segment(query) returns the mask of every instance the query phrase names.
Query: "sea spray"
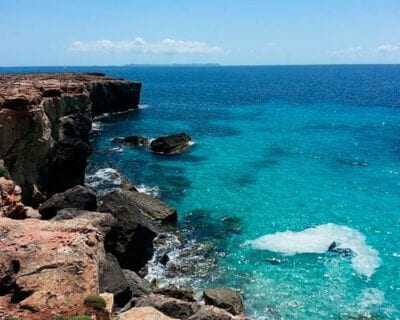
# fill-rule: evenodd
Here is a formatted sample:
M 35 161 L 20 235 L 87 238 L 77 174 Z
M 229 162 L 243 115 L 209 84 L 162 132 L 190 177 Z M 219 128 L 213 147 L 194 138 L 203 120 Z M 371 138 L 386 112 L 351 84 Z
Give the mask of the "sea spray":
M 350 249 L 354 254 L 351 258 L 353 268 L 359 273 L 369 277 L 371 277 L 380 264 L 379 254 L 375 249 L 366 244 L 366 240 L 364 235 L 358 231 L 345 226 L 341 226 L 329 223 L 295 232 L 290 230 L 266 235 L 254 240 L 248 240 L 243 244 L 248 245 L 255 249 L 272 251 L 288 255 L 293 255 L 301 253 L 322 253 L 327 252 L 333 242 L 336 242 L 337 248 L 346 249 Z

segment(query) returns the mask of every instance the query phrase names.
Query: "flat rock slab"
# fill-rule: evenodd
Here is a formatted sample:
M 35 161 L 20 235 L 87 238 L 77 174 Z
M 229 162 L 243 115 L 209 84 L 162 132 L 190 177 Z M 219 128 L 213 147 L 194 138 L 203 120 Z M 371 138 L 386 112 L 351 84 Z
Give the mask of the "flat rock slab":
M 23 319 L 51 319 L 51 314 L 58 314 L 71 315 L 84 310 L 83 299 L 87 294 L 99 292 L 99 267 L 104 263 L 105 255 L 102 234 L 86 219 L 75 219 L 59 221 L 44 221 L 35 219 L 21 220 L 13 220 L 6 218 L 0 218 L 0 288 L 5 289 L 0 298 L 0 319 L 8 315 L 17 316 Z M 110 215 L 104 213 L 104 219 L 113 219 Z
M 154 308 L 152 307 L 140 307 L 138 308 L 134 308 L 119 315 L 117 319 L 118 320 L 180 320 L 178 319 L 169 317 L 163 314 Z

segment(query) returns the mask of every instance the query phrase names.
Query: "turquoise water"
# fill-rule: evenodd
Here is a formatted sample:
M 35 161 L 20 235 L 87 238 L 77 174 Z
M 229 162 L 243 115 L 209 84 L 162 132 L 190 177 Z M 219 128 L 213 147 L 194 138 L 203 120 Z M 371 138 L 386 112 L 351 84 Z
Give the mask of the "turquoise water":
M 186 242 L 205 245 L 208 249 L 205 258 L 191 269 L 189 282 L 199 288 L 220 285 L 242 289 L 247 313 L 260 319 L 352 319 L 361 315 L 383 319 L 400 319 L 400 66 L 317 66 L 313 67 L 163 68 L 104 68 L 108 74 L 143 81 L 142 110 L 98 120 L 93 138 L 96 147 L 87 174 L 92 175 L 105 168 L 113 168 L 139 185 L 143 184 L 157 196 L 178 208 L 180 229 Z M 182 131 L 189 133 L 196 143 L 187 153 L 171 157 L 154 155 L 145 150 L 118 146 L 111 142 L 112 137 L 136 134 L 152 137 Z M 351 249 L 353 256 L 345 256 L 332 252 L 325 252 L 334 240 L 342 249 Z M 187 273 L 182 271 L 174 275 L 188 280 Z

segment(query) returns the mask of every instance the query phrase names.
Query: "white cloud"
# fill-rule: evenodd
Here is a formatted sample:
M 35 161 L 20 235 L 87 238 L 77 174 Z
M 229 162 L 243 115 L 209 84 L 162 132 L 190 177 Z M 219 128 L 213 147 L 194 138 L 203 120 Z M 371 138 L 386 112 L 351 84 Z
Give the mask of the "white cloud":
M 146 42 L 143 38 L 138 37 L 133 40 L 116 41 L 108 40 L 99 40 L 87 42 L 77 41 L 73 42 L 68 49 L 69 51 L 80 52 L 123 52 L 146 53 L 160 54 L 164 53 L 166 54 L 170 53 L 183 54 L 197 53 L 206 54 L 217 52 L 221 50 L 221 48 L 217 46 L 212 46 L 204 42 L 190 41 L 183 41 L 167 38 L 158 42 Z
M 386 45 L 382 45 L 376 48 L 376 51 L 382 53 L 387 53 L 400 52 L 400 45 L 390 44 L 384 44 Z
M 333 51 L 331 54 L 334 56 L 357 56 L 361 55 L 364 51 L 362 47 L 358 46 L 357 47 L 353 47 L 345 49 L 337 50 Z
M 347 57 L 351 58 L 351 57 L 355 58 L 360 57 L 376 57 L 383 54 L 387 54 L 400 53 L 400 45 L 396 44 L 385 44 L 379 46 L 375 48 L 365 49 L 359 46 L 338 50 L 333 51 L 330 53 L 332 56 L 339 57 Z

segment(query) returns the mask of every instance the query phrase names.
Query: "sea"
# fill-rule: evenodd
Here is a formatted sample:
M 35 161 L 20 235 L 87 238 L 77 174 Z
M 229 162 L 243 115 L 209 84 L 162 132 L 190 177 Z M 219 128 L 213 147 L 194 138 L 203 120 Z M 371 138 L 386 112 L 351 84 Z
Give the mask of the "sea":
M 92 135 L 94 151 L 89 160 L 86 180 L 100 195 L 119 187 L 123 176 L 133 182 L 140 191 L 153 195 L 177 208 L 179 217 L 177 236 L 170 235 L 165 247 L 157 249 L 168 253 L 170 260 L 166 266 L 161 265 L 157 256 L 150 262 L 148 278 L 160 278 L 163 284 L 191 285 L 200 292 L 205 288 L 222 286 L 239 290 L 243 296 L 246 314 L 255 319 L 400 319 L 400 65 L 344 65 L 316 66 L 156 66 L 1 68 L 0 73 L 21 72 L 103 72 L 110 76 L 139 81 L 143 84 L 140 109 L 124 113 L 104 115 L 95 119 Z M 194 143 L 187 152 L 172 156 L 155 155 L 145 148 L 136 148 L 113 143 L 112 138 L 137 135 L 151 138 L 181 132 L 189 133 Z

